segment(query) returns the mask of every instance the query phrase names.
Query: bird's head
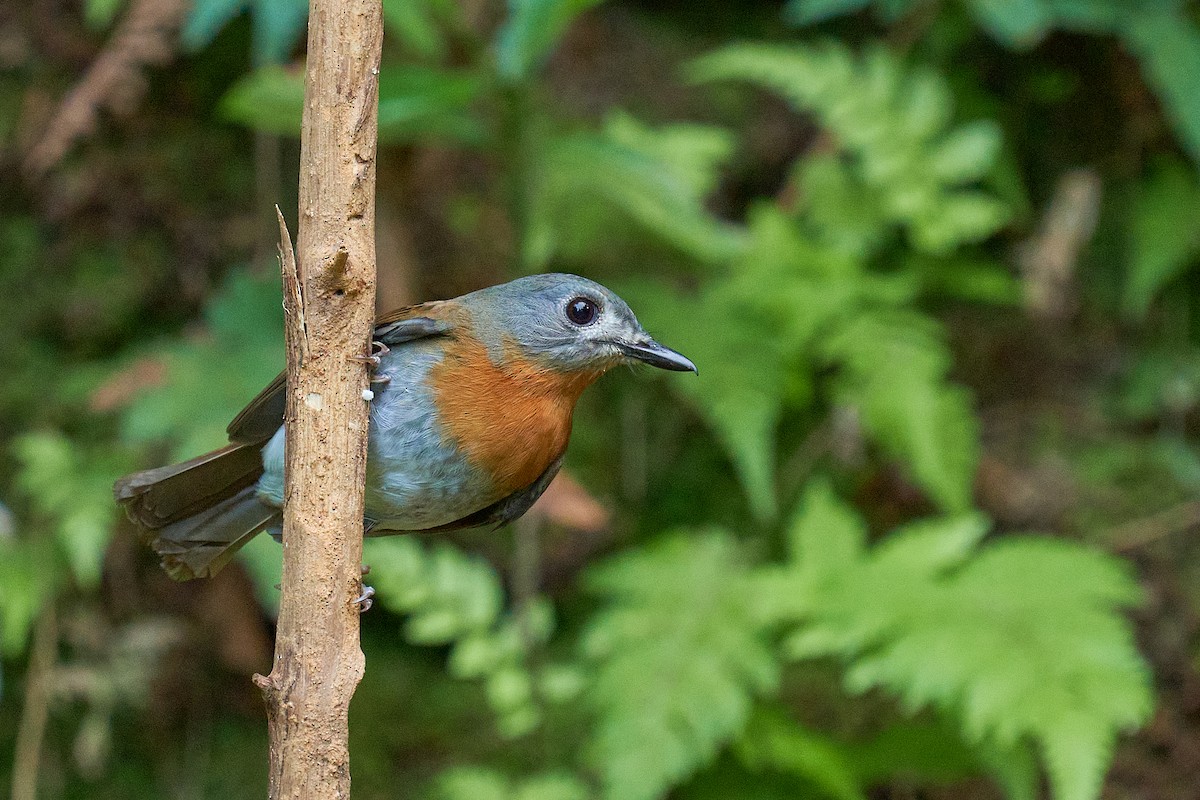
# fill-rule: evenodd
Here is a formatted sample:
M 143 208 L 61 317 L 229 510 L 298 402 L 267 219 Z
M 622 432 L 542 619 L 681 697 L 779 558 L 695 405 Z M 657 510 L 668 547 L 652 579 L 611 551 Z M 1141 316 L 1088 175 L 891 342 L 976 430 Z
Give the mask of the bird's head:
M 472 293 L 462 298 L 475 321 L 477 331 L 490 333 L 487 344 L 494 360 L 502 359 L 504 349 L 515 345 L 525 357 L 546 367 L 560 371 L 598 373 L 622 363 L 644 363 L 667 370 L 697 372 L 695 365 L 683 355 L 658 343 L 644 330 L 627 304 L 614 293 L 598 283 L 575 275 L 558 273 L 529 276 Z

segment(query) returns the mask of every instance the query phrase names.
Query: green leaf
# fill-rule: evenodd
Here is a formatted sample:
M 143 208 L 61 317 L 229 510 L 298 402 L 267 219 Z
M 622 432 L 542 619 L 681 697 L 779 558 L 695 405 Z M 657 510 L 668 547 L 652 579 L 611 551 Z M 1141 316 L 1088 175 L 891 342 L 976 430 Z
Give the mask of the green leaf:
M 185 459 L 227 443 L 225 428 L 238 411 L 280 372 L 284 365 L 282 326 L 283 319 L 278 278 L 255 276 L 245 272 L 232 272 L 206 311 L 207 334 L 161 347 L 155 356 L 167 365 L 167 380 L 163 386 L 143 392 L 122 414 L 121 428 L 124 441 L 136 444 L 170 441 L 174 455 Z
M 190 50 L 197 50 L 208 45 L 229 21 L 250 7 L 250 0 L 197 0 L 192 6 L 181 32 L 182 43 Z
M 783 411 L 786 375 L 781 352 L 773 345 L 774 333 L 754 318 L 734 315 L 725 298 L 710 292 L 698 297 L 686 297 L 657 284 L 645 283 L 630 285 L 624 295 L 639 309 L 643 325 L 691 357 L 705 378 L 673 382 L 673 389 L 683 395 L 698 411 L 724 446 L 744 487 L 754 516 L 763 521 L 772 519 L 777 511 L 774 482 L 776 429 Z
M 905 463 L 918 483 L 942 509 L 961 512 L 971 506 L 973 483 L 979 448 L 977 423 L 966 391 L 945 381 L 951 360 L 936 323 L 913 312 L 866 313 L 847 322 L 822 343 L 825 357 L 842 370 L 834 386 L 839 401 L 859 410 L 864 426 L 872 433 L 887 454 Z
M 1142 184 L 1135 202 L 1130 233 L 1130 248 L 1128 272 L 1123 298 L 1124 312 L 1134 319 L 1144 318 L 1151 304 L 1165 285 L 1180 274 L 1200 256 L 1200 186 L 1197 182 L 1194 171 L 1176 160 L 1158 162 Z
M 435 18 L 434 10 L 428 0 L 383 0 L 383 12 L 386 31 L 397 36 L 411 51 L 426 59 L 439 60 L 447 54 L 447 45 Z
M 1038 744 L 1058 800 L 1091 800 L 1096 797 L 1116 733 L 1133 729 L 1147 717 L 1152 705 L 1148 672 L 1135 647 L 1130 626 L 1118 611 L 1138 600 L 1141 593 L 1122 563 L 1102 553 L 1065 542 L 1030 537 L 1005 539 L 980 548 L 981 521 L 966 517 L 927 522 L 901 530 L 815 585 L 806 575 L 803 552 L 793 566 L 793 590 L 811 594 L 791 639 L 790 652 L 799 657 L 834 655 L 846 660 L 845 685 L 855 693 L 878 687 L 894 692 L 911 712 L 930 706 L 957 717 L 966 738 L 989 752 L 1012 751 L 1027 740 Z M 1021 770 L 1000 776 L 1015 787 L 1025 785 Z M 853 534 L 832 525 L 827 535 L 845 537 Z M 777 592 L 786 580 L 768 587 Z
M 476 767 L 455 767 L 440 775 L 435 784 L 438 800 L 586 800 L 590 795 L 587 786 L 577 778 L 567 773 L 554 772 L 532 775 L 517 783 L 496 770 Z
M 797 26 L 805 26 L 820 23 L 838 16 L 861 11 L 870 5 L 870 0 L 790 0 L 785 8 L 784 17 L 788 23 Z
M 219 110 L 223 119 L 261 131 L 284 136 L 299 137 L 305 90 L 303 69 L 296 67 L 266 66 L 253 71 L 238 80 L 221 99 Z
M 602 0 L 508 0 L 508 15 L 497 34 L 495 47 L 497 71 L 502 78 L 514 83 L 526 80 L 542 65 L 565 31 L 578 15 L 599 4 Z
M 290 54 L 305 29 L 309 6 L 308 0 L 254 0 L 253 13 L 253 48 L 256 64 L 270 64 L 284 61 Z
M 772 769 L 793 774 L 805 779 L 820 789 L 827 796 L 836 800 L 866 800 L 866 788 L 856 773 L 847 748 L 841 742 L 796 724 L 781 714 L 760 709 L 755 713 L 736 745 L 737 756 L 749 767 L 756 769 Z
M 930 159 L 930 165 L 936 175 L 945 181 L 954 183 L 978 180 L 984 177 L 988 169 L 998 159 L 1002 142 L 999 126 L 989 120 L 980 120 L 954 129 L 934 146 Z
M 789 554 L 798 567 L 798 574 L 805 584 L 817 585 L 828 578 L 835 576 L 844 568 L 853 565 L 860 559 L 865 546 L 867 531 L 860 517 L 837 498 L 830 484 L 824 480 L 816 480 L 807 487 L 788 532 Z
M 393 612 L 408 616 L 404 634 L 412 643 L 437 646 L 451 645 L 450 672 L 458 678 L 482 679 L 501 734 L 510 738 L 525 735 L 542 721 L 534 690 L 548 675 L 531 673 L 526 663 L 528 645 L 545 643 L 554 630 L 553 610 L 548 602 L 531 603 L 521 617 L 503 614 L 503 590 L 495 571 L 481 558 L 467 555 L 446 542 L 429 548 L 413 538 L 370 539 L 365 556 L 371 565 L 371 582 L 377 588 L 376 602 Z M 561 670 L 548 669 L 549 681 L 571 681 Z
M 511 785 L 509 780 L 502 774 L 493 770 L 474 767 L 456 767 L 440 775 L 436 782 L 436 796 L 441 800 L 511 800 Z
M 289 55 L 304 28 L 308 10 L 308 0 L 197 0 L 192 6 L 181 33 L 182 42 L 189 50 L 198 50 L 210 44 L 223 27 L 244 11 L 251 10 L 253 17 L 253 53 L 256 64 L 263 65 L 280 62 Z
M 112 500 L 112 482 L 129 468 L 128 455 L 122 450 L 90 451 L 57 432 L 28 433 L 14 441 L 14 454 L 20 466 L 15 484 L 30 500 L 35 512 L 49 521 L 58 550 L 65 556 L 75 580 L 85 588 L 93 588 L 99 583 L 104 553 L 110 540 L 117 511 Z
M 1193 21 L 1181 14 L 1146 11 L 1128 16 L 1118 33 L 1138 59 L 1147 80 L 1160 98 L 1182 144 L 1195 163 L 1200 163 L 1200 32 Z
M 482 124 L 471 112 L 471 107 L 481 95 L 485 85 L 477 74 L 413 66 L 383 68 L 379 78 L 379 136 L 381 143 L 390 144 L 430 138 L 452 140 L 464 144 L 480 144 L 485 134 Z M 222 99 L 220 111 L 225 119 L 262 131 L 294 137 L 299 135 L 304 101 L 304 75 L 302 69 L 268 66 L 256 70 L 235 83 Z
M 980 26 L 1006 47 L 1017 49 L 1029 48 L 1041 40 L 1050 29 L 1053 19 L 1047 0 L 969 0 L 968 5 Z
M 869 739 L 851 743 L 848 747 L 848 758 L 860 780 L 869 785 L 888 780 L 900 776 L 932 783 L 943 784 L 964 779 L 980 772 L 984 766 L 975 752 L 965 744 L 949 724 L 914 722 L 902 722 L 891 725 Z
M 84 7 L 84 17 L 87 25 L 90 29 L 98 31 L 107 30 L 112 24 L 118 13 L 124 5 L 124 0 L 86 0 Z
M 614 800 L 647 800 L 658 797 L 699 767 L 711 761 L 722 744 L 738 733 L 748 718 L 753 695 L 773 689 L 778 679 L 776 661 L 753 624 L 747 598 L 747 573 L 728 534 L 713 530 L 674 535 L 589 571 L 587 585 L 606 600 L 606 606 L 588 625 L 583 644 L 594 666 L 595 679 L 586 695 L 598 716 L 590 751 L 593 762 L 604 782 L 604 797 Z
M 581 133 L 557 137 L 549 141 L 537 180 L 531 216 L 534 227 L 524 261 L 531 268 L 542 268 L 571 237 L 583 231 L 591 234 L 577 250 L 586 250 L 615 235 L 631 220 L 642 230 L 701 260 L 712 262 L 728 259 L 744 245 L 740 230 L 717 220 L 705 209 L 704 198 L 715 184 L 718 166 L 732 148 L 727 134 L 709 127 L 682 125 L 651 129 L 624 115 L 613 115 L 601 134 Z
M 521 783 L 513 796 L 513 800 L 586 800 L 590 795 L 589 788 L 577 778 L 569 774 L 563 773 L 549 773 L 528 778 Z
M 477 145 L 485 139 L 485 128 L 472 112 L 472 107 L 483 94 L 485 83 L 479 74 L 468 71 L 457 71 L 410 66 L 383 68 L 379 80 L 379 137 L 382 144 L 393 144 L 425 139 L 448 140 L 462 144 Z
M 61 570 L 52 550 L 45 542 L 28 539 L 20 540 L 0 536 L 0 586 L 4 587 L 0 595 L 0 656 L 16 657 L 24 650 L 32 627 L 44 604 L 54 597 L 62 581 Z
M 801 163 L 797 173 L 802 195 L 810 197 L 806 209 L 820 225 L 821 233 L 835 245 L 864 257 L 883 242 L 891 224 L 904 227 L 914 248 L 931 254 L 947 254 L 961 245 L 985 240 L 1007 222 L 1011 212 L 1004 200 L 973 186 L 996 166 L 1000 148 L 999 126 L 988 120 L 957 126 L 952 125 L 952 96 L 945 81 L 931 70 L 907 68 L 897 57 L 878 47 L 858 57 L 838 44 L 801 47 L 753 44 L 730 46 L 695 61 L 690 74 L 698 81 L 730 80 L 747 81 L 781 95 L 802 112 L 812 114 L 844 157 L 818 156 Z M 836 211 L 821 210 L 831 204 Z

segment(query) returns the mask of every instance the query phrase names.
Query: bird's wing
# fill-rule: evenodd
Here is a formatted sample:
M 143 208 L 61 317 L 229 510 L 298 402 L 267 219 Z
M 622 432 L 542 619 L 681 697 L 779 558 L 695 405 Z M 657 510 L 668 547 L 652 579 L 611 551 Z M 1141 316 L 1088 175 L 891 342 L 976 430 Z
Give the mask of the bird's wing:
M 282 424 L 286 409 L 286 373 L 281 373 L 234 418 L 226 430 L 231 442 L 239 444 L 260 444 L 270 439 Z M 449 333 L 453 326 L 449 318 L 449 305 L 444 300 L 405 307 L 384 315 L 377 320 L 373 338 L 391 347 L 419 339 Z

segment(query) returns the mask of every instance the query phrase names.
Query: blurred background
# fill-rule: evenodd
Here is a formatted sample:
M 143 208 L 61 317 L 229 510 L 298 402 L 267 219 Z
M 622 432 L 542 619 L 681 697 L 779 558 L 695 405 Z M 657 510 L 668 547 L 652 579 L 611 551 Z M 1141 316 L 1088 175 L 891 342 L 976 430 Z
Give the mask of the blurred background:
M 460 800 L 708 800 L 1193 799 L 1200 796 L 1200 332 L 1194 328 L 1200 271 L 1200 5 L 1182 0 L 611 0 L 387 0 L 378 175 L 379 304 L 383 310 L 544 270 L 577 271 L 621 292 L 653 335 L 696 361 L 701 377 L 624 373 L 605 378 L 582 399 L 565 473 L 531 515 L 509 530 L 368 542 L 377 602 L 362 624 L 367 671 L 350 712 L 355 797 Z M 306 3 L 296 0 L 12 0 L 0 4 L 0 788 L 14 798 L 256 798 L 266 795 L 266 724 L 250 674 L 270 668 L 280 549 L 263 536 L 215 579 L 176 585 L 121 524 L 109 487 L 118 475 L 220 446 L 226 423 L 283 365 L 274 203 L 294 226 Z

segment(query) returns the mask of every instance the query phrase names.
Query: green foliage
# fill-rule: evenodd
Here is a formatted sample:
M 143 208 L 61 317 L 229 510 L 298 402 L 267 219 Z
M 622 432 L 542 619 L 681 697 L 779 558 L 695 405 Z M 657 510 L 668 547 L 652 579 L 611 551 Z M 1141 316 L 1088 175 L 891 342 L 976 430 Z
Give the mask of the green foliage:
M 27 434 L 15 443 L 15 454 L 21 465 L 17 486 L 30 501 L 35 514 L 48 522 L 51 534 L 65 556 L 75 580 L 85 587 L 95 586 L 99 580 L 103 553 L 109 539 L 114 515 L 111 486 L 113 478 L 127 468 L 129 461 L 125 453 L 89 453 L 57 432 Z
M 110 26 L 124 5 L 124 0 L 87 0 L 84 5 L 84 17 L 89 27 L 95 30 L 104 30 Z
M 435 795 L 438 800 L 586 800 L 590 795 L 588 788 L 572 775 L 564 773 L 549 773 L 527 777 L 519 781 L 513 781 L 502 774 L 493 770 L 478 768 L 459 767 L 449 770 L 438 778 Z
M 0 585 L 5 589 L 0 594 L 0 656 L 15 657 L 23 652 L 35 619 L 45 603 L 52 598 L 63 582 L 51 541 L 41 538 L 24 541 L 8 536 L 0 537 Z
M 648 324 L 689 353 L 703 368 L 712 363 L 703 386 L 680 382 L 674 386 L 695 403 L 728 450 L 751 499 L 751 507 L 761 519 L 770 519 L 776 506 L 773 472 L 775 429 L 785 410 L 811 407 L 817 386 L 823 386 L 834 402 L 857 409 L 864 425 L 886 453 L 908 465 L 914 478 L 944 509 L 959 510 L 968 507 L 978 447 L 976 430 L 967 393 L 947 381 L 949 358 L 937 324 L 909 307 L 914 294 L 907 281 L 870 273 L 863 263 L 807 238 L 779 211 L 763 207 L 751 220 L 751 246 L 727 280 L 710 282 L 698 298 L 678 297 L 662 289 L 635 289 L 633 294 L 652 309 Z M 758 290 L 767 285 L 774 287 L 769 295 Z M 829 366 L 836 372 L 818 377 Z
M 788 17 L 806 25 L 871 8 L 905 56 L 876 45 L 789 44 L 728 46 L 693 63 L 688 97 L 656 104 L 653 123 L 617 110 L 568 118 L 578 58 L 556 61 L 553 79 L 540 74 L 559 39 L 596 0 L 513 0 L 504 19 L 472 19 L 452 0 L 387 0 L 387 49 L 380 77 L 381 144 L 473 150 L 463 161 L 485 179 L 447 182 L 454 196 L 406 197 L 419 256 L 445 229 L 444 209 L 474 203 L 512 271 L 562 268 L 594 275 L 620 290 L 656 337 L 694 357 L 702 374 L 669 382 L 713 434 L 702 437 L 669 404 L 650 405 L 635 383 L 622 421 L 608 401 L 581 408 L 575 426 L 606 445 L 604 458 L 571 450 L 576 475 L 618 498 L 617 556 L 583 572 L 594 603 L 556 579 L 557 613 L 543 597 L 510 607 L 494 568 L 455 545 L 410 537 L 370 541 L 367 552 L 378 600 L 363 633 L 383 633 L 367 680 L 393 693 L 370 710 L 379 773 L 401 767 L 424 781 L 453 760 L 487 767 L 452 767 L 430 780 L 433 797 L 550 800 L 815 796 L 859 800 L 898 780 L 917 789 L 990 774 L 1010 800 L 1033 800 L 1044 769 L 1057 799 L 1095 798 L 1116 735 L 1144 721 L 1150 702 L 1147 674 L 1122 611 L 1138 599 L 1136 587 L 1114 559 L 1079 545 L 1005 534 L 985 542 L 986 522 L 972 511 L 980 427 L 967 384 L 996 400 L 988 375 L 1005 340 L 962 318 L 977 314 L 1019 324 L 1010 246 L 1031 233 L 1017 208 L 1034 207 L 1078 141 L 1030 135 L 1022 115 L 1075 120 L 1068 71 L 1044 56 L 976 47 L 969 22 L 1007 47 L 1027 48 L 1055 29 L 1111 34 L 1138 60 L 1183 145 L 1195 148 L 1196 25 L 1177 5 L 1088 0 L 971 0 L 937 7 L 905 0 L 793 0 Z M 11 486 L 17 536 L 0 535 L 0 647 L 17 655 L 41 606 L 94 586 L 114 510 L 108 492 L 129 444 L 188 456 L 222 443 L 226 421 L 283 365 L 277 281 L 236 272 L 209 298 L 205 323 L 160 346 L 129 345 L 148 305 L 121 249 L 48 247 L 44 223 L 26 214 L 0 225 L 12 269 L 0 268 L 4 288 L 26 299 L 0 355 L 17 367 L 0 400 L 17 409 L 54 396 L 30 430 L 57 424 L 72 433 L 26 434 L 14 440 Z M 1118 134 L 1120 153 L 1085 154 L 1104 173 L 1106 238 L 1075 265 L 1080 284 L 1098 284 L 1095 261 L 1107 258 L 1128 317 L 1173 325 L 1171 341 L 1113 361 L 1132 365 L 1118 392 L 1074 385 L 1100 408 L 1118 408 L 1128 429 L 1069 460 L 1082 497 L 1119 495 L 1122 518 L 1190 499 L 1200 486 L 1200 459 L 1187 431 L 1200 384 L 1180 275 L 1197 260 L 1196 177 L 1150 138 L 1158 115 L 1116 61 L 1124 83 L 1096 83 L 1142 115 Z M 229 85 L 219 110 L 227 121 L 283 136 L 300 130 L 302 71 L 273 66 L 291 53 L 305 4 L 199 0 L 187 22 L 186 41 L 197 47 L 249 8 L 257 68 L 238 79 L 208 63 L 193 97 Z M 121 690 L 123 635 L 84 700 L 83 750 L 113 741 L 113 696 L 142 697 L 150 659 L 141 659 Z M 166 374 L 162 387 L 137 388 L 115 434 L 80 410 L 98 372 L 148 361 Z M 903 526 L 873 544 L 865 521 L 911 515 L 912 498 L 883 496 L 872 471 L 896 464 L 942 515 Z M 279 547 L 263 536 L 242 553 L 268 609 L 277 593 Z M 25 377 L 61 353 L 70 334 L 94 361 L 61 369 L 72 402 Z M 955 366 L 938 303 L 950 299 L 956 344 L 980 335 L 984 348 Z M 760 129 L 745 84 L 782 96 L 804 120 L 764 110 Z M 236 260 L 244 219 L 212 235 L 214 260 Z M 446 672 L 392 642 L 399 617 L 406 642 L 445 650 Z M 1140 180 L 1121 163 L 1151 164 L 1124 217 L 1122 181 Z M 446 256 L 448 287 L 483 274 Z M 0 82 L 0 107 L 19 109 L 27 90 Z M 863 508 L 850 508 L 818 476 L 830 471 Z M 495 717 L 504 748 L 480 725 L 479 694 Z M 624 93 L 620 63 L 613 84 L 626 108 L 644 108 L 645 96 Z M 622 37 L 658 11 L 617 17 Z M 435 706 L 451 696 L 462 712 L 459 728 Z M 120 4 L 94 0 L 84 7 L 98 21 Z M 442 276 L 416 270 L 414 285 L 442 289 Z M 226 758 L 217 758 L 222 790 L 233 796 Z M 707 19 L 680 39 L 707 43 Z M 809 487 L 790 525 L 776 520 Z M 1119 340 L 1100 308 L 1088 320 Z M 698 527 L 664 536 L 684 513 Z M 54 281 L 36 280 L 70 250 Z M 996 85 L 1033 105 L 1006 104 Z M 1112 505 L 1088 510 L 1107 527 Z M 738 8 L 750 30 L 767 20 Z M 721 491 L 738 479 L 746 499 Z M 141 188 L 156 200 L 176 187 Z M 1047 425 L 1034 403 L 1029 427 Z
M 497 72 L 502 79 L 514 83 L 529 79 L 541 65 L 571 22 L 581 13 L 599 4 L 602 0 L 509 0 L 507 17 L 497 34 L 495 47 Z
M 432 138 L 444 139 L 464 144 L 481 144 L 486 132 L 470 110 L 484 88 L 482 80 L 476 74 L 409 65 L 402 67 L 385 67 L 380 71 L 378 133 L 381 144 L 396 144 Z M 227 120 L 269 133 L 294 137 L 299 136 L 304 95 L 303 70 L 268 65 L 257 69 L 232 86 L 222 99 L 221 112 Z
M 519 614 L 503 615 L 503 592 L 497 576 L 485 561 L 467 556 L 447 543 L 426 550 L 415 538 L 393 537 L 371 542 L 366 555 L 372 566 L 371 580 L 378 590 L 378 602 L 393 612 L 409 617 L 404 630 L 410 642 L 425 645 L 452 645 L 449 664 L 451 673 L 462 679 L 482 679 L 501 731 L 508 736 L 519 736 L 532 730 L 540 721 L 540 700 L 564 701 L 578 692 L 579 679 L 570 668 L 550 664 L 535 672 L 526 665 L 529 648 L 545 643 L 553 629 L 552 611 L 546 603 L 533 604 Z
M 1009 216 L 1000 199 L 969 187 L 984 177 L 997 158 L 1000 142 L 999 129 L 988 120 L 950 128 L 952 105 L 948 86 L 937 74 L 925 69 L 906 70 L 894 56 L 880 48 L 856 59 L 844 46 L 828 43 L 818 47 L 743 45 L 726 48 L 696 61 L 691 72 L 697 80 L 745 80 L 780 94 L 802 111 L 811 112 L 834 141 L 835 146 L 853 159 L 848 169 L 834 159 L 807 159 L 799 182 L 809 195 L 827 200 L 840 194 L 855 199 L 857 226 L 876 231 L 894 225 L 905 227 L 916 250 L 942 254 L 995 233 Z M 810 203 L 818 224 L 835 233 L 848 229 L 839 216 L 848 204 Z M 845 244 L 853 248 L 867 245 L 856 237 Z
M 823 486 L 811 488 L 790 532 L 793 566 L 772 578 L 778 619 L 799 618 L 785 645 L 791 658 L 834 656 L 846 660 L 845 686 L 856 693 L 880 686 L 896 693 L 911 711 L 931 706 L 958 717 L 967 740 L 1005 753 L 1036 742 L 1060 800 L 1096 798 L 1117 732 L 1137 727 L 1148 715 L 1152 704 L 1148 676 L 1119 610 L 1136 602 L 1141 594 L 1120 563 L 1096 551 L 1049 539 L 1011 538 L 980 548 L 986 525 L 972 515 L 905 526 L 875 548 L 865 548 L 861 528 Z
M 275 65 L 265 65 L 243 77 L 229 89 L 222 99 L 220 109 L 223 118 L 263 132 L 286 136 L 299 137 L 304 98 L 304 76 L 302 70 Z
M 1176 161 L 1165 161 L 1158 164 L 1141 185 L 1131 221 L 1128 272 L 1123 299 L 1124 311 L 1131 317 L 1140 319 L 1145 316 L 1151 304 L 1166 284 L 1194 263 L 1200 255 L 1200 189 L 1193 171 Z
M 192 6 L 181 35 L 184 45 L 191 49 L 199 49 L 209 44 L 228 22 L 249 9 L 253 19 L 253 54 L 258 64 L 276 63 L 285 60 L 294 47 L 304 28 L 308 11 L 308 0 L 198 0 Z
M 931 72 L 909 72 L 881 49 L 859 60 L 840 47 L 790 48 L 745 45 L 720 51 L 695 63 L 692 74 L 701 79 L 744 78 L 769 87 L 815 115 L 843 155 L 820 155 L 800 161 L 794 172 L 796 193 L 805 200 L 796 210 L 761 205 L 752 210 L 742 246 L 733 255 L 728 273 L 707 283 L 696 296 L 682 296 L 659 287 L 632 287 L 639 306 L 649 307 L 648 324 L 687 351 L 705 371 L 704 385 L 679 382 L 672 385 L 696 405 L 731 456 L 757 517 L 768 521 L 775 513 L 774 461 L 776 428 L 787 411 L 808 411 L 823 393 L 832 403 L 853 408 L 885 455 L 903 462 L 933 500 L 948 511 L 968 509 L 978 448 L 976 427 L 967 393 L 947 381 L 950 360 L 937 323 L 913 309 L 922 281 L 940 282 L 962 264 L 959 250 L 996 230 L 1007 215 L 999 198 L 970 186 L 986 176 L 998 154 L 997 130 L 987 122 L 953 127 L 948 87 Z M 924 252 L 923 261 L 907 260 L 889 273 L 876 271 L 876 259 L 898 230 L 906 232 L 913 247 Z M 1011 295 L 1000 272 L 982 270 L 999 278 L 995 296 Z
M 695 296 L 687 296 L 656 283 L 643 283 L 622 287 L 623 294 L 642 311 L 642 323 L 691 357 L 704 373 L 703 385 L 696 381 L 676 381 L 671 388 L 695 406 L 727 452 L 746 491 L 752 512 L 760 520 L 772 520 L 777 509 L 774 481 L 777 429 L 787 398 L 806 402 L 812 395 L 803 384 L 803 375 L 789 375 L 786 344 L 778 340 L 778 331 L 752 309 L 743 309 L 725 285 L 711 284 Z M 762 278 L 746 269 L 742 274 L 749 280 Z M 800 385 L 789 386 L 789 380 Z
M 113 478 L 127 470 L 131 462 L 127 453 L 119 449 L 88 449 L 57 431 L 24 434 L 13 443 L 13 453 L 19 467 L 14 487 L 28 506 L 15 535 L 0 536 L 0 650 L 3 655 L 15 655 L 24 648 L 32 623 L 45 603 L 52 601 L 62 585 L 74 585 L 86 590 L 98 587 L 104 555 L 117 513 L 113 506 L 111 486 Z
M 444 28 L 460 28 L 462 24 L 459 4 L 450 0 L 387 0 L 382 4 L 386 32 L 397 36 L 412 53 L 426 60 L 442 60 L 447 54 L 448 44 Z
M 141 444 L 169 441 L 176 456 L 183 459 L 219 446 L 226 441 L 225 428 L 238 411 L 278 374 L 283 365 L 282 316 L 277 278 L 255 277 L 247 272 L 233 273 L 206 312 L 206 331 L 185 341 L 165 345 L 148 357 L 159 360 L 167 367 L 164 385 L 141 394 L 122 414 L 122 433 L 127 442 Z M 229 369 L 230 363 L 239 365 L 237 369 Z
M 858 316 L 830 334 L 823 346 L 826 359 L 842 369 L 833 386 L 837 403 L 858 409 L 864 426 L 889 455 L 909 465 L 915 479 L 944 510 L 963 511 L 972 505 L 972 483 L 978 456 L 978 428 L 967 391 L 946 381 L 951 360 L 937 324 L 927 317 L 908 311 L 886 311 Z
M 802 777 L 819 789 L 821 794 L 837 800 L 866 800 L 866 795 L 862 781 L 856 773 L 846 746 L 841 742 L 797 725 L 779 714 L 758 710 L 738 741 L 736 747 L 739 758 L 750 767 L 759 771 L 768 769 L 789 773 Z
M 562 135 L 549 141 L 535 180 L 536 189 L 530 203 L 531 227 L 523 260 L 527 268 L 544 268 L 561 249 L 573 256 L 593 248 L 596 241 L 617 233 L 626 219 L 701 261 L 721 261 L 740 250 L 743 236 L 732 226 L 717 222 L 704 208 L 704 198 L 715 186 L 717 169 L 733 149 L 729 136 L 716 129 L 693 124 L 651 129 L 625 114 L 613 114 L 602 132 Z
M 1196 162 L 1200 162 L 1200 76 L 1200 30 L 1187 4 L 1176 0 L 966 0 L 965 4 L 978 27 L 1006 47 L 1021 50 L 1038 45 L 1053 29 L 1118 37 L 1140 62 L 1148 82 L 1157 92 L 1181 142 Z M 880 17 L 891 22 L 906 14 L 920 13 L 916 0 L 790 0 L 785 17 L 795 25 L 809 25 L 874 6 Z
M 976 754 L 966 747 L 949 726 L 925 722 L 902 722 L 890 726 L 871 737 L 860 741 L 846 741 L 799 724 L 777 709 L 763 707 L 757 710 L 733 747 L 740 761 L 756 772 L 773 772 L 796 776 L 831 800 L 864 800 L 872 787 L 894 775 L 923 784 L 944 784 L 978 774 L 983 766 Z
M 1182 144 L 1196 164 L 1200 164 L 1200 30 L 1193 18 L 1181 10 L 1150 10 L 1121 14 L 1116 24 L 1109 31 L 1122 37 L 1125 44 L 1139 59 L 1147 79 L 1157 92 Z
M 596 671 L 587 696 L 598 717 L 590 755 L 604 782 L 604 797 L 625 800 L 648 800 L 662 795 L 666 789 L 715 757 L 719 748 L 745 725 L 754 695 L 774 690 L 779 680 L 775 657 L 752 623 L 747 594 L 748 572 L 728 535 L 717 530 L 675 535 L 589 572 L 589 588 L 611 602 L 591 621 L 582 643 Z

